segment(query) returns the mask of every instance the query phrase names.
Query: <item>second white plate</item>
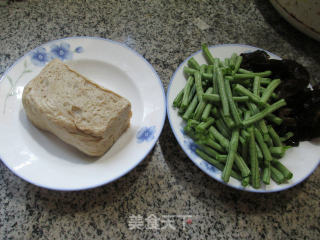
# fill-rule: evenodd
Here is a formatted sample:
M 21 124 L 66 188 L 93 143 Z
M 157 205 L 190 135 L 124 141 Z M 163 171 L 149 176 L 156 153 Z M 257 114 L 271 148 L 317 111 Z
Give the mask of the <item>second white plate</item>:
M 185 85 L 186 81 L 183 71 L 183 67 L 187 65 L 188 58 L 194 57 L 200 64 L 206 63 L 201 50 L 188 57 L 180 66 L 179 66 L 173 75 L 170 82 L 167 93 L 167 111 L 170 124 L 176 138 L 181 147 L 188 156 L 200 169 L 213 178 L 220 182 L 224 183 L 221 179 L 221 171 L 216 168 L 198 156 L 195 152 L 196 146 L 192 139 L 185 135 L 183 131 L 185 124 L 184 120 L 179 116 L 177 110 L 172 107 L 173 100 Z M 279 185 L 272 181 L 270 185 L 262 185 L 261 189 L 255 189 L 251 187 L 243 187 L 238 180 L 231 178 L 227 185 L 234 188 L 246 191 L 257 192 L 273 192 L 285 190 L 301 182 L 309 176 L 317 167 L 320 161 L 320 142 L 301 142 L 299 146 L 292 148 L 287 151 L 285 156 L 281 161 L 288 169 L 292 171 L 294 176 L 288 183 Z M 236 44 L 225 44 L 223 45 L 217 45 L 213 46 L 209 49 L 213 56 L 221 59 L 228 58 L 234 53 L 240 54 L 257 50 L 258 48 L 246 45 Z M 279 57 L 269 52 L 268 53 L 271 57 L 276 59 L 280 59 Z

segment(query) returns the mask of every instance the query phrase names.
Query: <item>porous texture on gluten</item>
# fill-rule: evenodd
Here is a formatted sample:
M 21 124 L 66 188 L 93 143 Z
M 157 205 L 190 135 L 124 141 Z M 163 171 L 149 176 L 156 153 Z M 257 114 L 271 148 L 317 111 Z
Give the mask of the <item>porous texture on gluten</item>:
M 72 70 L 60 60 L 56 59 L 50 62 L 38 75 L 25 86 L 23 93 L 22 100 L 25 111 L 29 119 L 36 127 L 50 132 L 54 134 L 65 142 L 77 148 L 86 154 L 92 156 L 100 156 L 104 154 L 130 125 L 131 111 L 131 105 L 129 101 L 115 93 L 99 86 L 78 73 Z

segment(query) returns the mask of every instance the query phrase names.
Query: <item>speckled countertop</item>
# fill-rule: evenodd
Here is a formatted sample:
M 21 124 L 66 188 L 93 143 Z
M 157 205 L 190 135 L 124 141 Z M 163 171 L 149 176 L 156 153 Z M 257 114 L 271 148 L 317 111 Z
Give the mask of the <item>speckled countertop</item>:
M 51 191 L 34 186 L 18 178 L 0 162 L 0 239 L 260 239 L 320 239 L 320 168 L 303 183 L 289 190 L 279 193 L 264 195 L 240 192 L 226 187 L 205 175 L 190 161 L 180 148 L 171 131 L 167 121 L 161 136 L 154 149 L 139 166 L 116 182 L 92 190 L 76 192 L 59 192 Z M 62 0 L 50 0 L 8 1 L 0 0 L 0 75 L 20 56 L 42 43 L 64 37 L 80 35 L 103 37 L 123 42 L 141 54 L 154 66 L 166 88 L 175 69 L 188 56 L 199 49 L 201 43 L 206 42 L 212 45 L 222 43 L 243 43 L 264 48 L 283 57 L 295 59 L 307 67 L 315 81 L 320 81 L 320 44 L 297 31 L 281 18 L 266 0 L 236 0 L 224 1 L 220 0 L 140 1 L 128 1 L 84 0 L 80 1 Z M 143 220 L 152 215 L 163 222 L 167 215 L 174 215 L 174 228 L 168 227 L 161 229 L 147 229 L 147 225 L 134 229 L 132 217 L 140 215 Z M 184 225 L 178 215 L 186 216 Z

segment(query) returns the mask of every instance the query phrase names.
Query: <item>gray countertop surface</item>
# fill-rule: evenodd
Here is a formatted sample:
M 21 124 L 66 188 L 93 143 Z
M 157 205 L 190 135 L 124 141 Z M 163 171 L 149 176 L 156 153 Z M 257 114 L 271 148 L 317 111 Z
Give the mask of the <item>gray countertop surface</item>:
M 163 131 L 154 148 L 141 164 L 125 176 L 110 184 L 91 190 L 76 192 L 60 192 L 43 189 L 26 182 L 16 176 L 0 162 L 0 239 L 261 239 L 320 239 L 320 172 L 319 168 L 304 182 L 293 188 L 283 192 L 262 195 L 237 191 L 223 185 L 207 176 L 191 162 L 178 145 L 167 120 Z M 302 34 L 286 22 L 273 8 L 267 0 L 232 0 L 228 1 L 216 0 L 185 0 L 175 1 L 169 0 L 155 1 L 57 0 L 2 1 L 0 3 L 0 75 L 20 57 L 30 50 L 41 44 L 51 40 L 72 36 L 96 36 L 123 42 L 144 56 L 153 66 L 159 75 L 166 90 L 173 73 L 180 63 L 191 54 L 200 49 L 201 44 L 241 43 L 256 46 L 270 51 L 282 57 L 294 59 L 301 63 L 308 69 L 313 80 L 320 81 L 320 43 Z M 148 229 L 146 222 L 148 217 L 152 216 L 164 222 L 168 215 L 172 216 L 172 226 L 161 229 Z M 140 229 L 134 229 L 133 223 L 137 223 L 139 214 L 144 224 Z

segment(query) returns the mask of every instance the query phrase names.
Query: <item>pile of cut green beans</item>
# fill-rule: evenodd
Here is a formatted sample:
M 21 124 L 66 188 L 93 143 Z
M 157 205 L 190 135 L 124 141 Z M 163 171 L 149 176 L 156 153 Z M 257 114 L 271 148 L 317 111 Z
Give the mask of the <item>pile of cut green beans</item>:
M 173 102 L 173 106 L 177 109 L 178 113 L 186 122 L 184 129 L 185 133 L 193 139 L 197 145 L 196 153 L 203 159 L 222 171 L 222 181 L 229 182 L 230 177 L 238 179 L 244 187 L 250 185 L 256 189 L 260 188 L 262 183 L 270 185 L 270 178 L 278 184 L 283 183 L 292 178 L 293 175 L 280 161 L 289 147 L 283 143 L 294 135 L 290 132 L 281 138 L 274 129 L 274 126 L 282 124 L 282 119 L 272 113 L 286 105 L 285 100 L 278 97 L 274 90 L 281 84 L 281 79 L 270 79 L 272 71 L 254 72 L 240 68 L 243 57 L 233 53 L 231 57 L 223 60 L 213 57 L 206 44 L 202 44 L 202 51 L 207 63 L 200 65 L 192 56 L 188 61 L 188 65 L 183 70 L 187 79 L 185 87 L 178 93 Z

